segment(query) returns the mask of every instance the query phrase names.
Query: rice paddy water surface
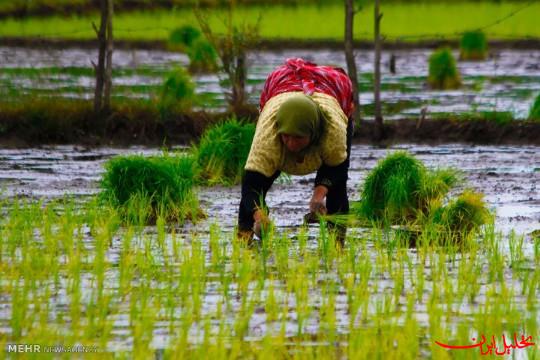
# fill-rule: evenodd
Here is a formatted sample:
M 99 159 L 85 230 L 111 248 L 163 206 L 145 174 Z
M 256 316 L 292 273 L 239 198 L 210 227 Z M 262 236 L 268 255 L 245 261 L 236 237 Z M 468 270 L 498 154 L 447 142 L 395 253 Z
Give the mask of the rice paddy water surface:
M 430 90 L 427 84 L 429 49 L 407 50 L 385 51 L 383 57 L 381 99 L 386 120 L 420 116 L 424 109 L 429 117 L 462 115 L 466 118 L 482 112 L 502 112 L 514 118 L 526 119 L 540 89 L 540 50 L 492 50 L 490 59 L 480 62 L 458 62 L 457 66 L 461 75 L 463 87 L 450 91 Z M 26 96 L 79 98 L 92 99 L 95 81 L 90 62 L 96 57 L 95 51 L 78 49 L 64 50 L 55 50 L 0 47 L 0 94 L 5 101 L 15 101 Z M 118 50 L 114 51 L 113 94 L 115 98 L 156 99 L 161 95 L 163 81 L 171 70 L 179 66 L 187 66 L 189 61 L 186 55 L 167 51 Z M 248 56 L 249 65 L 247 87 L 250 102 L 256 104 L 265 79 L 269 72 L 289 57 L 302 57 L 320 64 L 330 64 L 346 67 L 343 51 L 327 50 L 297 50 L 251 52 Z M 199 100 L 194 106 L 219 110 L 225 107 L 225 95 L 219 81 L 225 78 L 222 74 L 193 74 Z M 373 115 L 373 95 L 372 91 L 373 51 L 358 50 L 356 57 L 360 75 L 360 100 L 364 117 L 370 119 Z M 396 74 L 390 73 L 388 64 L 391 54 L 396 55 Z M 454 50 L 454 57 L 458 57 L 458 50 Z

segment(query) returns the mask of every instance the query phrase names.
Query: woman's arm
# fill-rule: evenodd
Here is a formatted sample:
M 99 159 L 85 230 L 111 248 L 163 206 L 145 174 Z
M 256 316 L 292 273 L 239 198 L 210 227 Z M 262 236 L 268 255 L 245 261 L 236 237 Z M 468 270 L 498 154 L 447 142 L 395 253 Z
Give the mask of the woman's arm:
M 258 172 L 254 171 L 246 170 L 242 182 L 241 198 L 240 205 L 238 223 L 239 230 L 252 230 L 255 221 L 262 221 L 263 212 L 261 211 L 265 206 L 265 200 L 266 194 L 273 183 L 278 176 L 280 172 L 278 171 L 270 177 L 268 177 Z

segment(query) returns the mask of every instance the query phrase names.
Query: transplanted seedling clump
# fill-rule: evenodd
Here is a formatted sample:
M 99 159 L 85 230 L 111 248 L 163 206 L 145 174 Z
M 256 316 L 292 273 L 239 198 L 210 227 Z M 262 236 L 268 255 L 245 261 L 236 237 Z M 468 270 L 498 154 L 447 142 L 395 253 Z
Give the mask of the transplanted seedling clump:
M 486 60 L 488 53 L 488 45 L 486 36 L 484 32 L 479 30 L 473 31 L 465 32 L 461 38 L 460 47 L 460 60 Z
M 456 62 L 449 48 L 444 48 L 436 51 L 429 57 L 429 66 L 428 83 L 431 88 L 443 90 L 456 89 L 461 86 L 461 81 L 459 72 L 456 66 Z

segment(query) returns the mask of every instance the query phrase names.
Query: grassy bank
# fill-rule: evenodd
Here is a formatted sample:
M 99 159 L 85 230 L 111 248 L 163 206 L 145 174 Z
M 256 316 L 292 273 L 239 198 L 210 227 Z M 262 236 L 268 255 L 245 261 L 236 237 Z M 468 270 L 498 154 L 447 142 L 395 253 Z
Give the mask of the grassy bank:
M 507 38 L 540 37 L 540 29 L 537 25 L 537 15 L 540 11 L 540 3 L 535 3 L 520 11 L 526 4 L 520 2 L 498 3 L 484 1 L 475 3 L 452 2 L 444 3 L 397 3 L 385 4 L 382 8 L 384 15 L 382 23 L 382 32 L 387 39 L 400 39 L 410 41 L 416 41 L 428 38 L 459 38 L 459 33 L 469 30 L 489 26 L 485 30 L 489 38 Z M 260 29 L 261 36 L 265 39 L 339 39 L 343 37 L 344 17 L 342 4 L 331 3 L 323 6 L 305 5 L 294 7 L 279 5 L 269 6 L 259 5 L 247 7 L 238 7 L 235 13 L 235 21 L 253 23 L 261 16 Z M 68 17 L 56 16 L 43 18 L 35 17 L 17 19 L 11 18 L 0 21 L 0 37 L 25 37 L 75 39 L 88 39 L 96 37 L 90 23 L 98 21 L 98 15 L 88 16 L 76 16 Z M 171 30 L 184 24 L 197 25 L 191 9 L 181 8 L 165 11 L 123 13 L 115 15 L 115 40 L 166 40 Z M 357 14 L 355 21 L 355 38 L 360 39 L 371 39 L 373 35 L 373 9 L 368 6 Z M 213 29 L 223 29 L 224 10 L 213 10 L 210 17 L 210 23 Z M 506 20 L 497 23 L 501 18 Z M 507 16 L 517 11 L 513 16 Z

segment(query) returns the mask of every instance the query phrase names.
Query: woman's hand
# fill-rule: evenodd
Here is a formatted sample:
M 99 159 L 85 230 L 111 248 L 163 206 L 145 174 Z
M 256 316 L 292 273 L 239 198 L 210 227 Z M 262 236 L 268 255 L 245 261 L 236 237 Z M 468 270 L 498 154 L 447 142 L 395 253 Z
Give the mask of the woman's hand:
M 267 231 L 270 224 L 270 220 L 263 210 L 260 210 L 260 209 L 255 211 L 253 217 L 254 221 L 253 232 L 260 240 L 262 237 L 263 232 Z
M 328 188 L 322 185 L 318 185 L 320 186 L 315 187 L 314 192 L 310 201 L 309 208 L 311 214 L 318 215 L 327 215 L 327 209 L 325 205 L 325 198 L 328 192 Z

